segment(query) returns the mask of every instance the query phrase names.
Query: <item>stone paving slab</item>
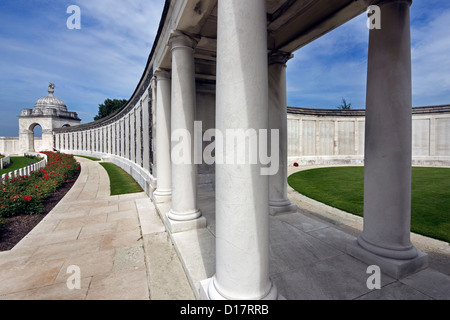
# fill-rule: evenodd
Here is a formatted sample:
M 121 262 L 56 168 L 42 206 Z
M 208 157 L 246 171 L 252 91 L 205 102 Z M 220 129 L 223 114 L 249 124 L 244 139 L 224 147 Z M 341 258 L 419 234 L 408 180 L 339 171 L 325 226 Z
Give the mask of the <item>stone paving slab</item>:
M 347 254 L 346 248 L 349 243 L 354 241 L 362 228 L 362 219 L 304 198 L 291 190 L 289 197 L 299 208 L 297 213 L 269 217 L 269 258 L 270 276 L 282 296 L 288 300 L 382 300 L 386 299 L 407 300 L 450 299 L 450 276 L 446 273 L 450 272 L 450 266 L 444 264 L 450 262 L 450 251 L 448 251 L 448 243 L 416 235 L 411 236 L 415 245 L 428 253 L 437 250 L 444 256 L 443 272 L 428 268 L 398 281 L 382 272 L 380 290 L 368 288 L 367 281 L 370 275 L 367 271 L 368 265 Z M 189 280 L 196 289 L 194 292 L 199 299 L 200 282 L 213 276 L 215 272 L 215 245 L 214 192 L 199 188 L 198 204 L 207 221 L 206 228 L 177 233 L 171 235 L 173 241 Z M 158 214 L 163 215 L 170 207 L 170 203 L 157 204 Z
M 114 300 L 183 299 L 193 299 L 194 295 L 180 263 L 172 265 L 173 261 L 178 258 L 162 223 L 157 214 L 153 204 L 145 193 L 114 196 L 109 196 L 109 178 L 103 167 L 96 162 L 82 158 L 77 158 L 81 165 L 81 173 L 73 187 L 53 210 L 19 243 L 10 251 L 0 253 L 0 300 L 20 299 L 35 300 Z M 70 266 L 80 267 L 80 289 L 69 290 L 67 283 L 72 274 L 67 272 Z M 161 280 L 175 275 L 172 282 Z M 156 243 L 149 240 L 155 236 L 159 239 Z

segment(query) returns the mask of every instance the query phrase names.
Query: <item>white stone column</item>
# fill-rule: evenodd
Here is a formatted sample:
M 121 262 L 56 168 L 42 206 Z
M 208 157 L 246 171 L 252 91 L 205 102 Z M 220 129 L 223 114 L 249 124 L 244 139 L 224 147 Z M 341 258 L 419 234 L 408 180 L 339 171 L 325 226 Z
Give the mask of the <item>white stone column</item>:
M 378 3 L 381 10 L 381 29 L 371 29 L 369 41 L 365 146 L 364 220 L 364 228 L 355 246 L 349 246 L 349 253 L 366 262 L 380 266 L 381 271 L 399 279 L 426 266 L 428 257 L 416 249 L 410 241 L 411 197 L 412 130 L 411 55 L 410 26 L 410 9 L 411 1 L 399 0 L 391 0 Z
M 142 118 L 143 132 L 143 168 L 149 172 L 150 172 L 150 152 L 151 144 L 149 134 L 149 126 L 151 125 L 149 121 L 149 107 L 150 99 L 148 95 L 147 95 L 143 102 L 142 108 L 143 108 L 142 114 L 143 120 Z M 170 165 L 170 160 L 169 163 Z
M 279 134 L 279 143 L 278 148 L 272 145 L 268 152 L 278 152 L 278 158 L 279 162 L 277 174 L 269 176 L 269 206 L 270 214 L 274 215 L 281 214 L 293 213 L 297 212 L 297 208 L 289 199 L 287 195 L 287 103 L 286 78 L 286 62 L 293 56 L 289 53 L 281 52 L 277 52 L 269 56 L 269 66 L 268 70 L 269 82 L 269 130 L 278 130 Z
M 142 140 L 143 136 L 142 119 L 142 99 L 139 103 L 139 106 L 136 111 L 136 158 L 136 162 L 138 166 L 143 167 L 142 160 Z
M 88 151 L 88 143 L 87 139 L 88 139 L 87 131 L 83 131 L 83 151 Z
M 95 151 L 99 153 L 101 149 L 100 148 L 100 129 L 96 128 L 98 129 L 93 130 L 95 131 L 95 138 L 96 144 Z
M 61 148 L 61 134 L 56 134 L 56 144 L 55 148 L 59 151 Z
M 131 109 L 130 113 L 130 155 L 129 159 L 134 163 L 136 162 L 136 143 L 135 145 L 136 139 L 136 107 L 134 107 L 132 111 Z
M 120 121 L 120 156 L 124 158 L 126 158 L 125 148 L 126 144 L 125 139 L 126 141 L 125 128 L 125 122 L 126 118 L 124 116 Z
M 107 152 L 108 154 L 112 154 L 113 152 L 113 145 L 112 130 L 113 126 L 111 123 L 107 128 Z
M 196 104 L 195 70 L 194 63 L 194 46 L 197 44 L 195 40 L 179 31 L 173 31 L 170 39 L 170 43 L 172 55 L 171 108 L 171 154 L 172 164 L 171 168 L 172 180 L 172 198 L 171 209 L 168 215 L 172 228 L 172 232 L 190 227 L 203 227 L 205 222 L 197 205 L 197 167 L 194 161 L 194 127 Z M 180 159 L 181 154 L 174 154 L 175 147 L 180 143 L 185 147 L 183 151 L 183 159 Z M 174 136 L 175 129 L 184 134 L 183 138 Z M 172 222 L 185 222 L 180 225 Z M 158 160 L 157 167 L 162 164 Z M 159 184 L 159 175 L 157 178 Z
M 103 126 L 101 130 L 102 140 L 102 153 L 106 154 L 107 152 L 107 145 L 106 141 L 107 135 L 107 126 Z
M 125 148 L 124 157 L 129 160 L 131 159 L 130 150 L 131 150 L 130 145 L 131 141 L 130 130 L 130 116 L 131 115 L 127 114 L 124 119 L 124 123 L 125 129 L 124 127 L 125 141 Z
M 156 119 L 157 123 L 156 130 L 156 140 L 157 188 L 154 193 L 155 199 L 158 203 L 167 201 L 171 199 L 171 152 L 170 154 L 171 144 L 171 79 L 169 73 L 158 68 L 154 73 L 156 78 Z
M 269 232 L 268 228 L 269 212 L 269 176 L 261 174 L 262 166 L 258 160 L 256 165 L 249 161 L 230 161 L 224 160 L 237 145 L 238 141 L 229 141 L 225 138 L 223 153 L 223 164 L 219 163 L 221 151 L 217 146 L 216 155 L 216 273 L 212 278 L 202 282 L 201 289 L 201 298 L 208 299 L 256 300 L 263 299 L 277 299 L 277 288 L 269 278 Z M 226 136 L 227 131 L 240 130 L 257 132 L 268 129 L 268 69 L 266 13 L 266 0 L 245 1 L 239 0 L 219 0 L 218 5 L 217 72 L 216 97 L 216 131 Z

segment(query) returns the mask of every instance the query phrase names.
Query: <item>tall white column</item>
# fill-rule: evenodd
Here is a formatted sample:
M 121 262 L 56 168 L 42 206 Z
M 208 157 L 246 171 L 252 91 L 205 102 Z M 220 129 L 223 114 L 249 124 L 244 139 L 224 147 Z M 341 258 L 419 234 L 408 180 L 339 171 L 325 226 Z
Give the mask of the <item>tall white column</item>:
M 171 155 L 170 151 L 171 147 L 171 80 L 169 72 L 158 69 L 154 73 L 156 77 L 156 119 L 157 123 L 156 130 L 156 140 L 157 188 L 154 193 L 155 198 L 158 203 L 167 201 L 171 199 Z
M 126 148 L 126 137 L 127 139 L 125 132 L 125 122 L 126 118 L 124 116 L 120 121 L 120 156 L 124 158 L 126 157 L 125 146 Z
M 201 212 L 198 208 L 197 203 L 197 167 L 194 161 L 194 146 L 193 142 L 196 105 L 195 69 L 194 64 L 194 47 L 197 41 L 178 31 L 174 31 L 171 36 L 170 42 L 172 54 L 171 111 L 171 131 L 172 185 L 172 198 L 171 209 L 168 215 L 169 219 L 175 221 L 192 221 L 202 217 Z M 183 154 L 178 153 L 177 145 L 181 143 L 185 147 L 182 152 Z M 174 130 L 183 133 L 183 138 L 174 137 Z M 158 161 L 157 166 L 161 165 Z M 179 159 L 183 156 L 183 160 Z
M 293 56 L 289 53 L 283 52 L 277 52 L 269 56 L 269 66 L 268 70 L 269 80 L 269 130 L 278 130 L 279 136 L 279 143 L 278 148 L 272 146 L 270 152 L 278 152 L 279 165 L 277 173 L 269 177 L 269 204 L 270 214 L 274 215 L 281 214 L 293 213 L 297 212 L 297 208 L 289 199 L 287 195 L 287 103 L 286 80 L 286 62 Z
M 149 107 L 150 99 L 148 95 L 147 95 L 143 102 L 142 106 L 143 110 L 142 113 L 143 120 L 142 118 L 143 134 L 143 165 L 144 169 L 150 172 L 150 153 L 151 143 L 149 135 L 149 126 L 151 125 L 149 121 Z M 153 79 L 152 82 L 153 84 Z
M 401 0 L 391 0 L 378 3 L 381 10 L 381 29 L 374 29 L 370 31 L 369 41 L 365 146 L 364 220 L 364 229 L 357 241 L 358 247 L 350 247 L 350 252 L 365 262 L 379 265 L 382 271 L 398 279 L 427 265 L 427 256 L 416 249 L 410 241 L 411 200 L 412 133 L 411 45 L 410 38 L 410 18 L 409 14 L 411 1 Z
M 142 132 L 142 101 L 140 101 L 138 106 L 136 110 L 136 164 L 137 164 L 142 167 Z
M 228 299 L 245 300 L 274 299 L 278 296 L 276 287 L 269 278 L 269 233 L 268 229 L 269 209 L 269 177 L 261 174 L 262 165 L 259 161 L 255 164 L 250 161 L 234 161 L 230 159 L 222 164 L 216 158 L 216 273 L 212 278 L 202 282 L 201 295 L 203 299 Z M 268 129 L 268 69 L 266 13 L 266 0 L 245 1 L 239 0 L 219 0 L 218 5 L 217 72 L 216 97 L 216 130 L 225 136 L 227 131 L 242 130 L 250 132 L 259 132 Z M 223 159 L 227 158 L 239 142 L 235 140 L 229 142 L 225 137 Z M 222 153 L 218 148 L 216 157 Z
M 113 126 L 111 123 L 109 126 L 108 124 L 107 135 L 107 143 L 108 153 L 111 154 L 113 153 L 113 141 L 114 141 L 112 136 L 113 134 Z
M 135 145 L 136 139 L 136 116 L 135 109 L 136 111 L 135 107 L 129 114 L 130 124 L 130 137 L 129 141 L 130 145 L 130 153 L 129 160 L 130 160 L 135 163 L 136 161 L 136 143 Z
M 131 158 L 130 151 L 131 148 L 130 147 L 131 138 L 130 133 L 130 116 L 131 115 L 127 114 L 124 119 L 124 126 L 125 142 L 124 149 L 125 147 L 124 153 L 124 157 L 128 160 L 132 159 Z

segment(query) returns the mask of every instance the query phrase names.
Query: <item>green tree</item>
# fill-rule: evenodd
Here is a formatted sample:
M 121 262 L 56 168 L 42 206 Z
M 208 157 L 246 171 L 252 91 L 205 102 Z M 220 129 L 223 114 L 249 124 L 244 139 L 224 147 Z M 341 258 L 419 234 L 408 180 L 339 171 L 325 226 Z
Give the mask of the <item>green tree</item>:
M 123 99 L 116 99 L 110 100 L 112 99 L 106 99 L 103 104 L 99 104 L 99 108 L 98 115 L 94 117 L 94 121 L 100 120 L 101 119 L 110 115 L 122 107 L 127 103 L 127 100 Z
M 346 110 L 350 110 L 351 108 L 352 103 L 351 105 L 351 103 L 347 103 L 346 99 L 343 98 L 342 101 L 341 105 L 337 107 L 339 108 L 337 109 Z

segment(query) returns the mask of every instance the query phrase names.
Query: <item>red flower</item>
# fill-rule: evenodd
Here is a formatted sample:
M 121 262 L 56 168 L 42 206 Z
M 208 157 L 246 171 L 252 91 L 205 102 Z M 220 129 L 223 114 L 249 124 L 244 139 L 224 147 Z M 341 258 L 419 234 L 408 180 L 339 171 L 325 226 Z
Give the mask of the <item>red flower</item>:
M 25 195 L 27 196 L 23 196 L 23 199 L 26 201 L 31 201 L 32 200 L 31 196 Z
M 293 167 L 299 167 L 299 165 L 296 161 L 293 165 L 295 166 Z
M 5 205 L 1 205 L 0 208 L 6 207 L 5 206 Z
M 39 186 L 40 185 L 35 185 L 35 188 L 38 188 Z

